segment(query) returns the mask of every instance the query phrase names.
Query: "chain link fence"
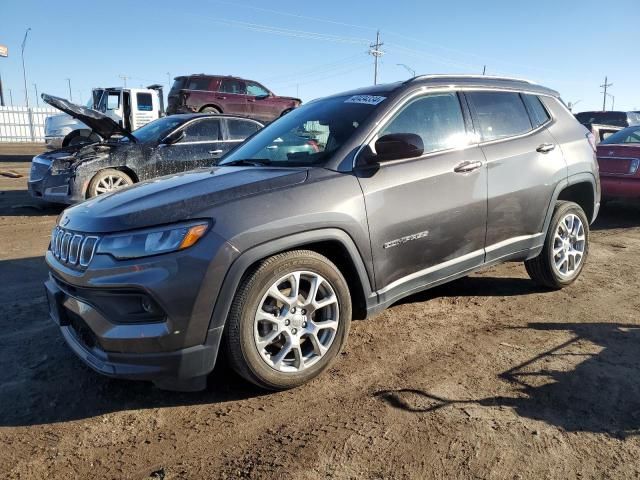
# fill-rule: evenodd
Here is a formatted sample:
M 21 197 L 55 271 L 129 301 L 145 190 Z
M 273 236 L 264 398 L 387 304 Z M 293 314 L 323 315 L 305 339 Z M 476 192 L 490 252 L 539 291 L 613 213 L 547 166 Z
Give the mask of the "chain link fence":
M 61 113 L 53 107 L 46 107 L 34 108 L 6 106 L 0 108 L 0 143 L 17 142 L 44 142 L 44 126 L 46 117 L 51 115 Z

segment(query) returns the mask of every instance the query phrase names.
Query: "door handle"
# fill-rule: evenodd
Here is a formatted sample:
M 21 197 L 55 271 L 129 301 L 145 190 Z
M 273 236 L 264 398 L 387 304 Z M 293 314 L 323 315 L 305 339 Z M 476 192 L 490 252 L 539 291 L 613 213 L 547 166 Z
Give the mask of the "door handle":
M 224 96 L 216 96 L 217 99 L 220 99 L 224 100 L 228 97 Z
M 210 150 L 208 153 L 212 155 L 214 155 L 223 153 L 223 151 L 222 149 L 219 149 L 215 150 Z
M 555 144 L 545 143 L 539 146 L 536 150 L 537 152 L 542 153 L 548 153 L 554 150 L 555 148 Z
M 454 168 L 454 172 L 459 173 L 467 173 L 475 170 L 481 167 L 482 166 L 482 162 L 478 161 L 466 161 L 461 163 Z
M 271 146 L 267 146 L 266 149 L 270 150 L 274 150 L 278 148 L 278 146 L 274 145 L 269 145 Z
M 254 99 L 248 99 L 248 102 L 254 103 L 257 101 Z

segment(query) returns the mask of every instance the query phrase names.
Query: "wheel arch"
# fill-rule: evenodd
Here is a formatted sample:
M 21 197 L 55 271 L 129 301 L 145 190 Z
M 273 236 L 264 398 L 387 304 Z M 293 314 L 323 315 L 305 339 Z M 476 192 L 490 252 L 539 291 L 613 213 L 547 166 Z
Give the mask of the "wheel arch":
M 93 172 L 88 179 L 84 182 L 83 191 L 83 195 L 85 199 L 88 199 L 89 191 L 89 187 L 96 176 L 103 171 L 108 169 L 117 170 L 121 171 L 126 174 L 132 179 L 134 183 L 138 183 L 140 181 L 135 171 L 129 167 L 125 165 L 119 165 L 115 166 L 107 165 Z
M 213 103 L 208 103 L 201 105 L 198 111 L 200 113 L 202 113 L 205 108 L 209 107 L 217 109 L 220 113 L 224 113 L 224 111 L 221 107 L 220 105 Z
M 598 194 L 597 183 L 595 177 L 590 173 L 582 173 L 571 176 L 557 185 L 553 195 L 545 218 L 544 229 L 545 233 L 548 228 L 554 212 L 556 202 L 560 200 L 571 201 L 577 203 L 585 212 L 590 223 L 594 222 L 598 213 L 600 202 Z
M 277 254 L 292 250 L 305 249 L 314 251 L 329 258 L 339 269 L 347 281 L 352 302 L 353 317 L 357 319 L 366 318 L 369 305 L 373 303 L 372 284 L 359 251 L 350 236 L 344 231 L 337 229 L 321 229 L 292 235 L 261 244 L 243 252 L 233 263 L 226 274 L 216 300 L 208 330 L 219 327 L 225 324 L 233 299 L 242 280 L 264 259 Z

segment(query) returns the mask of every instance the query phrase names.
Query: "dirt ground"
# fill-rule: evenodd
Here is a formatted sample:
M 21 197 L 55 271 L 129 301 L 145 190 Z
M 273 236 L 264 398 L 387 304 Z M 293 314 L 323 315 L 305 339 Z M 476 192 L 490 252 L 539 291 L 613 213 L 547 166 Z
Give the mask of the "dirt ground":
M 165 393 L 147 384 L 105 379 L 81 364 L 67 348 L 47 314 L 42 284 L 46 271 L 42 257 L 59 209 L 34 207 L 26 192 L 26 178 L 0 177 L 0 407 L 0 478 L 266 478 L 299 479 L 343 478 L 454 479 L 640 478 L 640 206 L 615 204 L 603 211 L 592 232 L 592 248 L 587 268 L 577 283 L 561 292 L 542 291 L 528 280 L 522 264 L 506 264 L 409 298 L 369 320 L 354 323 L 346 351 L 324 376 L 298 389 L 281 393 L 264 393 L 248 385 L 222 367 L 216 368 L 206 392 L 193 394 Z M 12 170 L 27 176 L 30 157 L 0 156 L 0 171 Z

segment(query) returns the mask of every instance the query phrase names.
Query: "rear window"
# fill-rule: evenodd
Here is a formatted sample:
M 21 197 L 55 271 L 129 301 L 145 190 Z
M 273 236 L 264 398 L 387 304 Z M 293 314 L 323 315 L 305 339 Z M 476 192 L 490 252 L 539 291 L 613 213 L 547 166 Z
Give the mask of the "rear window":
M 538 96 L 529 94 L 523 94 L 523 98 L 529 112 L 534 129 L 544 124 L 550 120 L 550 116 Z
M 627 114 L 624 112 L 606 112 L 597 111 L 593 112 L 582 112 L 575 115 L 577 119 L 582 125 L 597 124 L 608 125 L 624 127 L 628 126 Z
M 137 109 L 140 111 L 152 111 L 153 107 L 152 95 L 149 93 L 136 93 Z
M 182 88 L 189 90 L 209 90 L 210 85 L 211 81 L 210 78 L 204 77 L 190 77 L 185 83 L 185 84 Z
M 473 105 L 475 121 L 480 131 L 483 141 L 499 139 L 526 133 L 533 128 L 523 101 L 518 93 L 506 92 L 471 92 L 467 94 Z
M 170 95 L 175 94 L 181 89 L 182 89 L 184 84 L 186 80 L 186 77 L 177 77 L 174 81 L 169 93 Z
M 259 125 L 253 122 L 235 119 L 229 119 L 227 122 L 229 133 L 229 140 L 243 140 L 245 139 L 260 129 Z

